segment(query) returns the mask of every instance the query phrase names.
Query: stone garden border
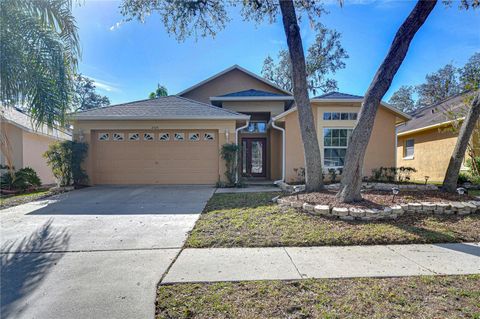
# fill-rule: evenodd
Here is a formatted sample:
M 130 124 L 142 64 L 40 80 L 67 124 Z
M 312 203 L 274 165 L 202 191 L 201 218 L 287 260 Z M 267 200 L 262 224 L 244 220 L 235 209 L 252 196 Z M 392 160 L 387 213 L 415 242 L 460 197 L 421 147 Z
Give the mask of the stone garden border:
M 335 217 L 345 220 L 355 220 L 370 221 L 392 219 L 396 219 L 400 216 L 406 213 L 449 215 L 466 215 L 474 213 L 480 213 L 480 200 L 475 200 L 460 202 L 437 202 L 439 203 L 426 202 L 402 204 L 387 206 L 382 210 L 376 209 L 356 208 L 334 207 L 327 205 L 314 205 L 306 202 L 290 201 L 284 198 L 273 199 L 277 204 L 301 209 L 313 215 L 317 215 Z
M 368 190 L 391 191 L 393 187 L 399 188 L 400 191 L 425 191 L 438 190 L 438 186 L 431 184 L 403 184 L 385 183 L 367 182 L 363 182 L 362 185 L 362 189 Z M 277 185 L 279 188 L 286 192 L 300 192 L 305 190 L 305 185 L 291 185 L 284 182 L 278 182 Z M 334 184 L 329 184 L 325 185 L 326 190 L 331 190 L 338 191 L 340 186 L 339 182 Z

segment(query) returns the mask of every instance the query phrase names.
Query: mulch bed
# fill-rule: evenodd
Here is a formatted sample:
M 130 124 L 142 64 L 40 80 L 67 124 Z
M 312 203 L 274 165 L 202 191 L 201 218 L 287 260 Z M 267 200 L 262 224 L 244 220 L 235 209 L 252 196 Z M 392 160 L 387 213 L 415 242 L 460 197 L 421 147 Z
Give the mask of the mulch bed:
M 284 198 L 292 201 L 305 202 L 316 205 L 328 205 L 336 207 L 340 207 L 351 208 L 356 207 L 381 209 L 386 206 L 391 206 L 397 204 L 406 204 L 416 202 L 443 202 L 462 201 L 475 200 L 475 198 L 471 196 L 454 194 L 440 191 L 401 191 L 400 194 L 396 195 L 394 200 L 391 192 L 379 191 L 370 191 L 362 193 L 363 200 L 350 204 L 343 203 L 337 200 L 335 196 L 337 192 L 335 191 L 321 191 L 323 192 L 303 193 L 296 195 L 291 195 Z

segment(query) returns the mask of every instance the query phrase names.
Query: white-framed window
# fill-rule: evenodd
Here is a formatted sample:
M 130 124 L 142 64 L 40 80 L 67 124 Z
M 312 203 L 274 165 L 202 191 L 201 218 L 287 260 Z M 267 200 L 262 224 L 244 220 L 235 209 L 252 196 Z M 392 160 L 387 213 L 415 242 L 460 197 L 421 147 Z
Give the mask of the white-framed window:
M 204 140 L 207 141 L 211 141 L 215 140 L 215 133 L 211 132 L 206 132 L 208 133 L 204 133 Z
M 199 141 L 200 139 L 200 134 L 198 133 L 189 133 L 189 140 L 192 141 Z
M 242 130 L 243 133 L 266 133 L 267 131 L 267 121 L 250 121 L 248 127 Z
M 404 158 L 408 159 L 412 159 L 414 156 L 414 139 L 406 139 L 404 143 Z
M 344 162 L 350 136 L 353 129 L 347 128 L 323 128 L 324 154 L 324 166 L 330 168 L 339 168 L 344 166 Z
M 154 134 L 152 133 L 144 133 L 144 140 L 147 141 L 153 141 L 154 139 Z
M 99 133 L 98 136 L 98 140 L 101 141 L 105 141 L 109 140 L 109 133 Z
M 184 141 L 185 139 L 185 135 L 184 133 L 180 133 L 178 132 L 174 134 L 174 140 L 177 141 Z
M 113 141 L 124 141 L 124 133 L 113 133 Z
M 170 139 L 170 134 L 166 132 L 162 132 L 164 133 L 160 133 L 159 136 L 159 140 L 162 141 L 169 141 Z
M 129 133 L 128 138 L 131 141 L 136 141 L 140 140 L 140 134 L 138 133 Z
M 357 120 L 358 114 L 355 112 L 324 112 L 323 115 L 323 120 Z

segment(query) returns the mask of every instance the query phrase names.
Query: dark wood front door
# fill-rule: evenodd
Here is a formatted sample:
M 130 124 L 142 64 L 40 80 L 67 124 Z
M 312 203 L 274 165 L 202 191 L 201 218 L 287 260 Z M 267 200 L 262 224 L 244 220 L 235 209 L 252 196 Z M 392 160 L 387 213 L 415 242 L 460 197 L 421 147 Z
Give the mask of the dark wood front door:
M 266 177 L 266 138 L 243 138 L 242 141 L 242 176 L 262 177 Z

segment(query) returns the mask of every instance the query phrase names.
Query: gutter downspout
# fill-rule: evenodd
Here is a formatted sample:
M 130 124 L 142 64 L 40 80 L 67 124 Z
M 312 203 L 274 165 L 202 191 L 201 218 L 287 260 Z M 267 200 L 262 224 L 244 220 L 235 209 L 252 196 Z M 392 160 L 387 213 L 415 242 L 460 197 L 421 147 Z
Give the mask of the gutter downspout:
M 244 126 L 240 127 L 235 130 L 235 143 L 238 147 L 238 141 L 239 131 L 244 129 L 248 127 L 249 125 L 250 120 L 246 120 L 246 124 Z M 237 169 L 236 174 L 236 178 L 235 180 L 237 184 L 239 179 L 238 169 L 239 171 L 238 165 L 238 161 L 239 153 L 236 158 L 236 163 Z
M 285 133 L 285 129 L 276 125 L 274 120 L 272 120 L 271 123 L 273 128 L 274 128 L 281 131 L 282 133 L 282 177 L 280 180 L 274 181 L 274 184 L 277 184 L 285 181 L 286 165 L 286 144 Z

